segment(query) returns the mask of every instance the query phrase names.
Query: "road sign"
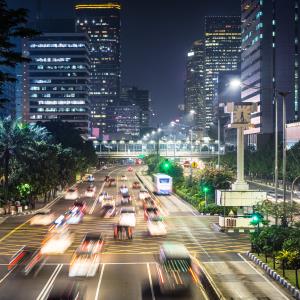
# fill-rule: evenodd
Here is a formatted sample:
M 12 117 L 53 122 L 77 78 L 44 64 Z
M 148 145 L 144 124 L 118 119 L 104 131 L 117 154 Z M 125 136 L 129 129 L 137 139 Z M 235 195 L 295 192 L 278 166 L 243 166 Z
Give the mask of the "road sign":
M 193 168 L 197 168 L 198 166 L 197 162 L 192 162 L 191 167 Z

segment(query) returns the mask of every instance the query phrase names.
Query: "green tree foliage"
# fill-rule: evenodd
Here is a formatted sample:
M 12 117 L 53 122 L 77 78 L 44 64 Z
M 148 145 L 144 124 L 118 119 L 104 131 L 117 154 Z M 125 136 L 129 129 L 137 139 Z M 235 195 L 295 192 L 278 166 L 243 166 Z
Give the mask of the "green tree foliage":
M 211 165 L 207 165 L 204 169 L 199 171 L 196 174 L 196 179 L 198 182 L 198 187 L 201 195 L 204 197 L 206 192 L 207 199 L 211 202 L 214 202 L 215 196 L 215 190 L 220 189 L 229 189 L 230 185 L 233 181 L 234 177 L 233 176 L 233 172 L 228 168 L 224 167 L 219 169 Z
M 85 141 L 80 135 L 80 131 L 74 128 L 72 124 L 66 122 L 58 121 L 51 121 L 53 122 L 48 122 L 44 124 L 39 124 L 46 128 L 52 135 L 56 144 L 61 144 L 63 148 L 69 148 L 73 149 L 73 154 L 77 162 L 78 170 L 80 172 L 82 172 L 88 168 L 88 167 L 97 163 L 97 157 L 93 146 L 92 141 Z
M 55 195 L 56 190 L 59 186 L 63 187 L 74 181 L 76 173 L 84 171 L 86 167 L 92 164 L 95 154 L 90 148 L 92 145 L 83 143 L 79 134 L 71 136 L 76 140 L 76 148 L 67 147 L 65 141 L 64 145 L 54 138 L 50 134 L 45 128 L 37 125 L 32 125 L 24 124 L 17 120 L 13 120 L 10 117 L 0 120 L 0 157 L 1 161 L 0 168 L 0 178 L 4 179 L 4 189 L 0 189 L 0 199 L 4 199 L 4 204 L 8 199 L 21 200 L 27 200 L 34 206 L 36 196 L 43 195 L 45 201 L 48 201 L 51 195 Z M 30 189 L 25 194 L 22 189 L 25 185 L 29 185 Z M 86 149 L 80 152 L 79 145 Z
M 2 67 L 11 68 L 14 68 L 17 64 L 29 61 L 29 59 L 23 56 L 22 53 L 16 50 L 16 46 L 13 41 L 17 38 L 25 38 L 34 36 L 39 33 L 34 30 L 30 29 L 26 27 L 27 19 L 27 10 L 23 8 L 13 9 L 8 8 L 5 0 L 0 0 L 0 64 L 1 68 L 0 73 L 0 96 L 3 92 L 3 84 L 6 82 L 13 82 L 16 80 L 14 76 L 10 72 L 4 71 L 6 69 Z M 0 108 L 8 100 L 4 98 L 0 98 Z

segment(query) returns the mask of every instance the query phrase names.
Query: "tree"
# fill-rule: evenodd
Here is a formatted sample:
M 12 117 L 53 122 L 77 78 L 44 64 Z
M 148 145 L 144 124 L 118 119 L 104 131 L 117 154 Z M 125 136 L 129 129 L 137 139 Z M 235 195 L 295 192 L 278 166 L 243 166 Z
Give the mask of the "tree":
M 18 120 L 14 120 L 10 116 L 0 121 L 0 156 L 3 163 L 4 185 L 4 199 L 6 203 L 9 196 L 9 183 L 11 172 L 15 166 L 10 165 L 11 162 L 15 160 L 19 162 L 25 162 L 29 154 L 30 155 L 36 155 L 36 151 L 34 148 L 34 144 L 44 141 L 47 137 L 47 131 L 43 128 L 36 126 L 22 123 Z
M 281 250 L 276 257 L 277 260 L 281 265 L 283 273 L 283 277 L 285 277 L 285 273 L 286 265 L 290 257 L 291 253 L 290 251 L 286 250 Z
M 0 26 L 0 66 L 8 68 L 13 68 L 19 63 L 27 62 L 30 60 L 28 58 L 23 56 L 22 53 L 16 50 L 16 45 L 12 42 L 16 38 L 27 38 L 32 37 L 38 34 L 38 32 L 34 30 L 30 29 L 25 26 L 27 22 L 27 10 L 23 8 L 13 9 L 8 9 L 7 5 L 5 0 L 0 0 L 0 13 L 1 17 Z M 8 71 L 3 71 L 6 69 L 1 67 L 0 72 L 0 94 L 4 93 L 3 92 L 3 84 L 6 82 L 13 82 L 17 79 Z M 8 100 L 4 98 L 0 98 L 0 109 Z
M 97 156 L 94 149 L 92 141 L 88 141 L 84 140 L 81 136 L 81 132 L 78 130 L 71 124 L 67 122 L 57 121 L 52 121 L 45 123 L 37 123 L 40 125 L 44 126 L 52 135 L 55 143 L 61 144 L 63 148 L 71 148 L 74 150 L 73 154 L 76 155 L 78 170 L 81 172 L 85 171 L 89 166 L 94 166 L 97 162 Z
M 198 182 L 198 187 L 202 196 L 204 197 L 206 193 L 207 198 L 211 201 L 214 201 L 215 194 L 215 190 L 218 189 L 226 189 L 230 188 L 230 185 L 233 181 L 233 174 L 231 170 L 230 170 L 226 167 L 219 169 L 211 165 L 207 165 L 204 169 L 195 174 Z

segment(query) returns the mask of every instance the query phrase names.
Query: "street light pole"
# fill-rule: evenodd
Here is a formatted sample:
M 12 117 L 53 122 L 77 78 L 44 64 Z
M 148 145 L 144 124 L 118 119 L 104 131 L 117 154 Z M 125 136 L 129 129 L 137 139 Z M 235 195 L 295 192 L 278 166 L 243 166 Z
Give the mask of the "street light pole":
M 220 117 L 218 117 L 218 169 L 220 169 Z
M 275 199 L 276 205 L 278 202 L 278 100 L 276 95 L 276 91 L 274 91 L 275 111 L 275 161 L 274 172 L 275 190 Z M 275 224 L 278 225 L 278 220 L 277 213 L 275 219 Z
M 193 137 L 193 126 L 191 126 L 190 133 L 191 134 L 190 137 L 190 183 L 192 186 L 192 178 L 193 174 L 192 165 L 192 159 L 193 161 L 192 153 Z M 193 119 L 193 124 L 194 122 L 195 112 L 196 114 L 195 110 L 191 110 L 190 113 L 191 114 Z
M 283 131 L 283 163 L 282 167 L 283 185 L 283 195 L 284 211 L 283 222 L 283 226 L 287 226 L 286 206 L 286 97 L 291 93 L 289 92 L 280 92 L 278 93 L 282 96 L 283 104 L 282 109 L 283 117 L 282 115 Z

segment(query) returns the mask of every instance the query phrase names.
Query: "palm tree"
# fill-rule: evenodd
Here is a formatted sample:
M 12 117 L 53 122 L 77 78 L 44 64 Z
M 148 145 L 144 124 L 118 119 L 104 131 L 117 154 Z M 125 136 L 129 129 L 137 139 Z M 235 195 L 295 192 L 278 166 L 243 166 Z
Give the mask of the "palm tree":
M 283 277 L 285 277 L 285 270 L 286 264 L 288 261 L 291 254 L 291 252 L 287 250 L 281 250 L 283 251 L 279 251 L 277 256 L 276 257 L 276 258 L 281 264 L 282 265 Z
M 44 128 L 33 125 L 24 124 L 19 120 L 13 120 L 10 116 L 1 120 L 0 121 L 0 159 L 3 160 L 4 170 L 3 169 L 4 177 L 4 199 L 6 203 L 8 201 L 9 193 L 9 177 L 11 169 L 10 163 L 13 157 L 18 161 L 26 160 L 26 156 L 29 154 L 34 154 L 35 151 L 34 146 L 35 143 L 39 143 L 46 139 L 47 135 L 47 132 Z

